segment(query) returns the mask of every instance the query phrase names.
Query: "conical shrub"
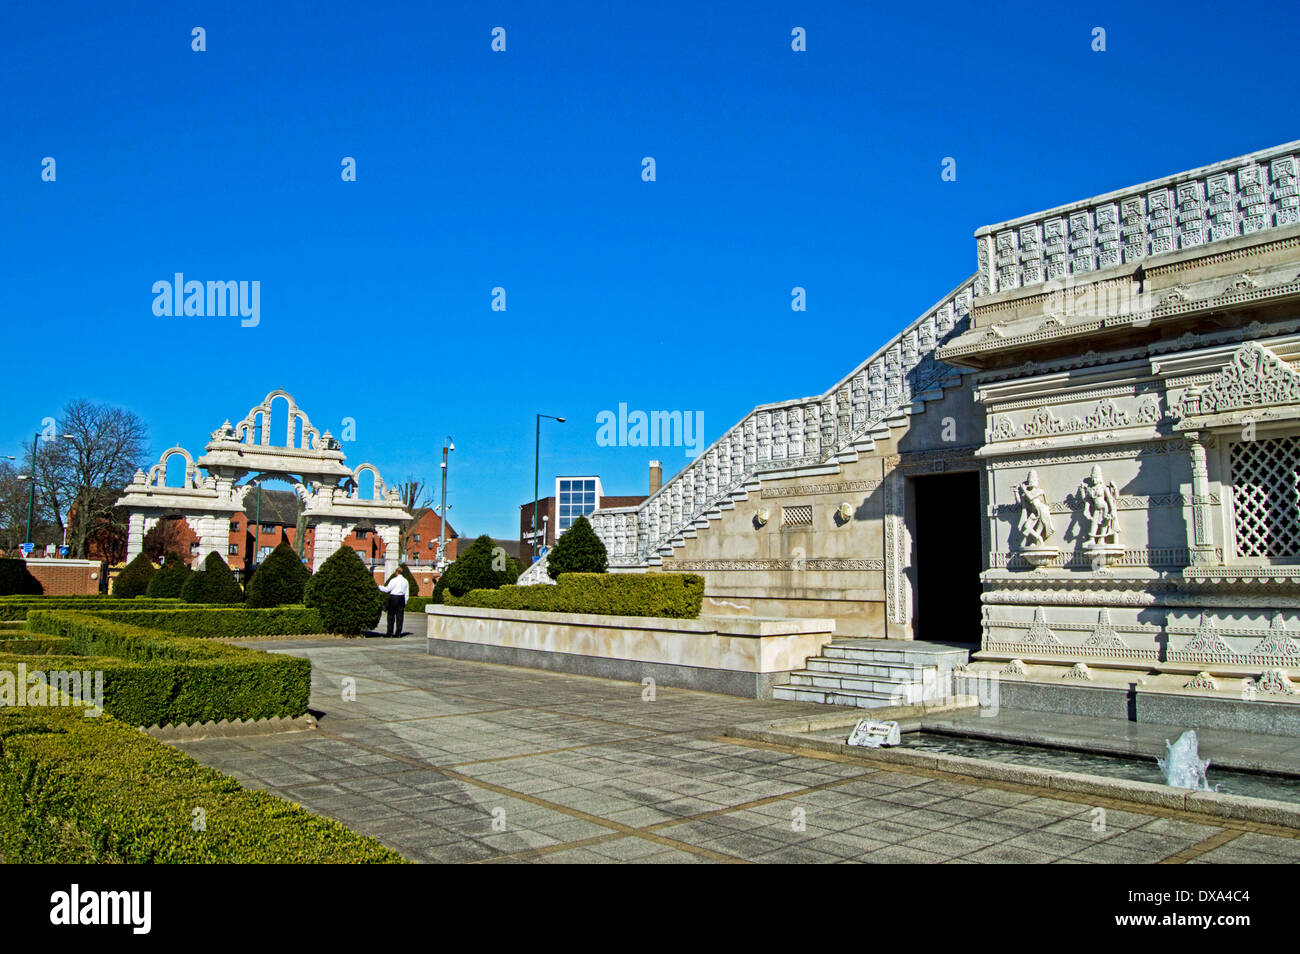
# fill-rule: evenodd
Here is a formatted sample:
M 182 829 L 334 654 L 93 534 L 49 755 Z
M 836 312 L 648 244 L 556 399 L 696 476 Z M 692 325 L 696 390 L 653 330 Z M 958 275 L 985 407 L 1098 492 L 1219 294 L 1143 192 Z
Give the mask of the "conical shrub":
M 306 585 L 312 574 L 302 562 L 291 545 L 282 541 L 257 568 L 248 584 L 246 591 L 247 603 L 250 607 L 262 608 L 302 603 Z
M 125 598 L 131 598 L 146 595 L 148 586 L 155 573 L 156 569 L 145 554 L 141 553 L 128 564 L 115 579 L 112 590 L 112 595 Z
M 327 632 L 348 635 L 358 635 L 373 629 L 379 622 L 385 597 L 377 586 L 371 573 L 353 549 L 344 546 L 329 557 L 312 576 L 305 588 L 304 603 L 318 611 Z
M 151 598 L 179 598 L 183 587 L 191 572 L 181 556 L 173 552 L 168 554 L 162 566 L 151 578 L 146 589 L 146 595 Z
M 547 573 L 554 580 L 562 573 L 572 572 L 601 573 L 606 571 L 608 563 L 607 550 L 585 517 L 579 517 L 563 533 L 547 555 Z
M 215 550 L 210 552 L 204 561 L 202 571 L 192 571 L 181 589 L 181 599 L 188 603 L 231 604 L 243 602 L 244 594 L 232 571 L 221 556 Z

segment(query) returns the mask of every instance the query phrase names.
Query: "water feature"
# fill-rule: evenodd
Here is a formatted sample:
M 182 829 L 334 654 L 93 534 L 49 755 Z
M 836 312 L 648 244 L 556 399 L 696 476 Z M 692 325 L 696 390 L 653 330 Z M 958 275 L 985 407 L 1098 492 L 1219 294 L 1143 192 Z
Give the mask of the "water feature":
M 1160 784 L 1166 781 L 1162 769 L 1153 758 L 1129 757 L 1041 746 L 1030 744 L 922 731 L 903 733 L 901 747 L 949 754 L 1017 765 L 1025 765 L 1113 778 L 1121 778 Z M 1216 790 L 1223 793 L 1300 803 L 1300 778 L 1226 769 L 1215 766 Z
M 1180 788 L 1197 790 L 1212 791 L 1205 774 L 1211 761 L 1199 759 L 1198 738 L 1195 730 L 1187 730 L 1172 744 L 1166 740 L 1167 756 L 1162 759 L 1157 757 L 1157 763 L 1167 785 Z

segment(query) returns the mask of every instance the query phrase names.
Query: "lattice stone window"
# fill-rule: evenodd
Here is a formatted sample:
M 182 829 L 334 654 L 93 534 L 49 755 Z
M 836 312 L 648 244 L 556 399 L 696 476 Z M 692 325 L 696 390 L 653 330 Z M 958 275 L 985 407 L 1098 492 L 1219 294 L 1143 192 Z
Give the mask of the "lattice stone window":
M 813 521 L 811 505 L 800 505 L 782 508 L 782 528 L 810 527 Z
M 1235 443 L 1230 451 L 1233 492 L 1233 514 L 1237 556 L 1244 558 L 1268 558 L 1283 559 L 1300 558 L 1300 435 Z

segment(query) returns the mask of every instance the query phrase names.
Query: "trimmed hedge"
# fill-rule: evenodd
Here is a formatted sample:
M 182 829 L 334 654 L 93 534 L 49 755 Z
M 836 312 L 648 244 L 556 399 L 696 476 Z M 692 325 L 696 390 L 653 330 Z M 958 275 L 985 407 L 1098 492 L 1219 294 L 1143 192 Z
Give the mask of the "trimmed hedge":
M 244 602 L 244 593 L 227 563 L 216 551 L 212 551 L 206 557 L 200 570 L 191 571 L 185 580 L 179 596 L 185 603 L 196 604 L 232 604 Z
M 121 598 L 130 598 L 146 595 L 148 585 L 157 569 L 143 552 L 127 564 L 113 582 L 112 595 Z
M 568 573 L 560 576 L 556 585 L 505 586 L 492 590 L 474 590 L 462 597 L 446 594 L 444 602 L 449 605 L 586 614 L 689 619 L 699 617 L 704 593 L 704 578 L 693 574 L 661 573 L 630 574 Z
M 585 517 L 578 517 L 562 534 L 547 554 L 547 573 L 551 579 L 557 579 L 564 573 L 602 573 L 606 571 L 608 563 L 606 548 Z
M 227 719 L 295 718 L 306 713 L 309 699 L 311 668 L 309 660 L 164 633 L 82 613 L 34 610 L 28 617 L 29 631 L 35 635 L 67 638 L 75 655 L 47 656 L 42 661 L 42 669 L 104 670 L 104 711 L 124 721 L 138 726 L 186 724 Z M 26 659 L 10 655 L 8 662 Z
M 0 854 L 7 863 L 398 863 L 404 860 L 379 842 L 268 793 L 244 789 L 237 781 L 107 716 L 86 719 L 77 708 L 7 708 L 0 711 Z M 194 809 L 203 809 L 205 824 L 196 831 Z
M 180 556 L 174 552 L 168 554 L 162 566 L 151 578 L 146 589 L 145 596 L 149 598 L 179 598 L 184 585 L 191 571 Z
M 420 613 L 424 611 L 426 606 L 432 603 L 440 603 L 441 599 L 430 596 L 423 597 L 413 596 L 406 601 L 405 610 L 406 613 Z
M 27 597 L 0 598 L 0 621 L 25 620 L 29 610 L 38 609 L 84 611 L 94 611 L 98 609 L 133 608 L 179 608 L 187 605 L 176 599 L 152 599 L 144 598 L 122 599 L 110 596 L 95 595 L 91 596 L 55 596 L 39 598 Z
M 319 634 L 327 632 L 318 610 L 299 606 L 289 606 L 261 609 L 230 606 L 210 607 L 162 608 L 84 609 L 85 613 L 104 619 L 192 638 L 227 638 Z
M 266 608 L 303 602 L 305 587 L 312 574 L 287 542 L 281 542 L 256 569 L 245 588 L 247 605 L 254 608 Z
M 43 593 L 43 586 L 35 576 L 30 573 L 24 560 L 12 558 L 0 558 L 0 594 L 7 595 L 39 595 Z
M 319 611 L 327 632 L 348 635 L 358 635 L 373 629 L 378 624 L 386 597 L 374 582 L 373 576 L 353 549 L 344 546 L 326 559 L 307 584 L 304 595 L 304 604 Z
M 451 563 L 439 579 L 434 591 L 435 598 L 447 593 L 456 596 L 461 596 L 478 589 L 492 589 L 516 583 L 521 571 L 517 561 L 509 557 L 488 535 L 480 535 L 466 548 L 459 549 L 457 559 Z

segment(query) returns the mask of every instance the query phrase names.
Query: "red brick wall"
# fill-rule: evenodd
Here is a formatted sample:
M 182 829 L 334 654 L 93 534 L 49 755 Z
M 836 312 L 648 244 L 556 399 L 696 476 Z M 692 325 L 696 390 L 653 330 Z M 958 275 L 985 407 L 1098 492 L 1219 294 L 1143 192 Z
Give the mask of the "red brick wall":
M 28 569 L 42 584 L 45 595 L 91 595 L 99 593 L 99 576 L 103 569 L 100 564 L 88 561 L 52 559 L 48 560 L 29 560 L 27 564 Z

